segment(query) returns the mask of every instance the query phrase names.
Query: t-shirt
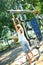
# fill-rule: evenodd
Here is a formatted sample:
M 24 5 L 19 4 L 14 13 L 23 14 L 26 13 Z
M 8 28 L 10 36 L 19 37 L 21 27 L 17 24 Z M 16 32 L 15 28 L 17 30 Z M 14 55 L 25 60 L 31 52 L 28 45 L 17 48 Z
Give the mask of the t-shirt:
M 17 33 L 18 33 L 18 38 L 20 43 L 23 43 L 21 45 L 23 46 L 25 43 L 28 44 L 29 48 L 31 49 L 29 44 L 25 36 L 24 37 L 24 32 L 22 33 L 20 33 L 19 29 Z
M 24 37 L 24 32 L 22 33 L 20 33 L 19 29 L 17 33 L 18 33 L 18 36 L 19 42 L 23 41 L 27 41 L 28 42 L 25 36 Z

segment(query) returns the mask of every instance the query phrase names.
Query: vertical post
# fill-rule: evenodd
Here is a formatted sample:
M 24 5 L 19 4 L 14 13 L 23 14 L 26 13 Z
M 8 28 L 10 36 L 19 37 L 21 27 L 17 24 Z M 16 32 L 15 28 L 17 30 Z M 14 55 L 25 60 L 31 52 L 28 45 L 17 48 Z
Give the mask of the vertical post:
M 22 22 L 23 28 L 24 28 L 25 36 L 28 41 L 31 47 L 31 43 L 28 36 L 25 26 L 25 24 L 26 23 Z M 22 11 L 23 9 L 22 4 L 19 5 L 19 6 Z M 25 14 L 24 13 L 23 17 L 24 15 L 24 22 L 27 18 Z M 22 17 L 21 14 L 20 16 Z

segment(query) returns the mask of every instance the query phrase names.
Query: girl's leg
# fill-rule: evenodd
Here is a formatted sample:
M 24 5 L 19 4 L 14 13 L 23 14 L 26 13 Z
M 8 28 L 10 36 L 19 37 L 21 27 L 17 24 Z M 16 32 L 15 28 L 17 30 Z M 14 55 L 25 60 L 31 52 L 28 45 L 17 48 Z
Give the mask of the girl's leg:
M 29 45 L 30 44 L 26 44 L 26 46 L 28 50 L 29 53 L 29 50 L 32 55 L 33 58 L 34 56 L 34 54 L 33 54 L 31 49 Z M 37 60 L 35 57 L 34 60 Z
M 32 49 L 30 52 L 32 55 L 33 58 L 34 56 L 33 52 L 32 54 Z M 34 60 L 37 60 L 35 57 Z
M 26 55 L 26 56 L 28 60 L 30 63 L 31 65 L 32 61 L 33 60 L 31 60 L 29 55 L 28 54 L 27 52 Z
M 30 52 L 34 58 L 34 54 L 32 53 L 32 49 Z

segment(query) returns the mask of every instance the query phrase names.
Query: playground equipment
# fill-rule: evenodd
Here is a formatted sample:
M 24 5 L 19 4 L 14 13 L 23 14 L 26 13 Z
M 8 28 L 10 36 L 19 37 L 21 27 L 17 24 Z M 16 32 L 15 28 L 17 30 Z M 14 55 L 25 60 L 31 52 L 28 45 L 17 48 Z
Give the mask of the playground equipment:
M 31 25 L 34 30 L 34 32 L 35 32 L 38 39 L 40 42 L 42 39 L 42 37 L 40 29 L 37 22 L 36 18 L 33 18 L 30 23 L 31 23 Z
M 26 16 L 25 14 L 28 13 L 33 13 L 38 14 L 38 11 L 35 10 L 33 6 L 32 6 L 34 10 L 23 10 L 22 4 L 20 4 L 18 10 L 17 9 L 15 10 L 12 9 L 7 11 L 9 12 L 13 15 L 15 13 L 17 13 L 17 16 L 21 21 L 25 21 L 25 23 L 28 22 L 29 22 L 29 21 Z M 38 25 L 38 23 L 35 17 L 37 16 L 35 16 L 30 22 L 33 29 L 36 34 L 38 40 L 41 41 L 42 39 L 42 37 L 40 29 Z M 28 39 L 28 35 L 27 35 L 25 26 L 24 22 L 22 22 L 23 27 L 25 32 L 26 37 L 29 41 L 31 44 L 29 37 Z M 39 53 L 39 57 L 40 55 L 40 51 L 39 50 L 40 42 L 38 47 L 34 47 L 38 50 Z M 23 13 L 23 17 L 22 16 Z M 24 19 L 22 18 L 24 17 Z M 19 15 L 18 16 L 18 14 L 19 14 Z
M 35 8 L 31 5 L 34 10 L 23 10 L 22 4 L 19 5 L 19 9 L 21 9 L 21 10 L 7 10 L 10 11 L 10 13 L 14 14 L 13 13 L 19 13 L 19 15 L 17 17 L 20 18 L 21 21 L 23 21 L 23 19 L 21 14 L 23 14 L 24 20 L 25 22 L 27 22 L 27 18 L 26 15 L 22 13 L 32 13 L 35 12 L 35 14 L 39 13 L 35 10 Z M 34 20 L 31 20 L 31 24 L 33 29 L 36 34 L 37 37 L 40 42 L 42 39 L 41 31 L 39 31 L 40 29 L 39 29 L 38 23 L 35 17 Z M 38 33 L 36 33 L 38 27 Z M 24 27 L 25 33 L 26 33 L 26 31 Z M 25 25 L 22 24 L 23 25 L 23 28 Z M 32 21 L 33 21 L 33 24 L 32 24 Z M 36 28 L 35 31 L 34 28 Z M 34 25 L 34 23 L 36 24 Z M 39 40 L 40 37 L 40 40 Z M 35 25 L 37 25 L 35 26 Z M 37 26 L 37 28 L 36 27 Z M 33 26 L 34 26 L 34 27 Z M 27 36 L 27 35 L 26 36 Z
M 11 9 L 13 10 L 7 10 L 11 12 L 11 11 L 15 13 L 20 13 L 18 14 L 23 13 L 30 13 L 28 12 L 33 13 L 35 11 L 33 10 L 34 11 L 30 10 L 15 10 Z

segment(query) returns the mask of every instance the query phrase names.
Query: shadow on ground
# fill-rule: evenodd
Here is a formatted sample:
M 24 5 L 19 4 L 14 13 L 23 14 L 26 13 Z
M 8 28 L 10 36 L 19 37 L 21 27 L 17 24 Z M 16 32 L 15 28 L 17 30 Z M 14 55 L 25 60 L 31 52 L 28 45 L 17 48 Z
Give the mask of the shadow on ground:
M 21 46 L 20 49 L 18 46 L 18 48 L 10 50 L 6 50 L 6 51 L 0 53 L 0 65 L 11 65 L 11 63 L 13 63 L 15 59 L 16 59 L 19 54 L 21 54 L 22 50 Z

